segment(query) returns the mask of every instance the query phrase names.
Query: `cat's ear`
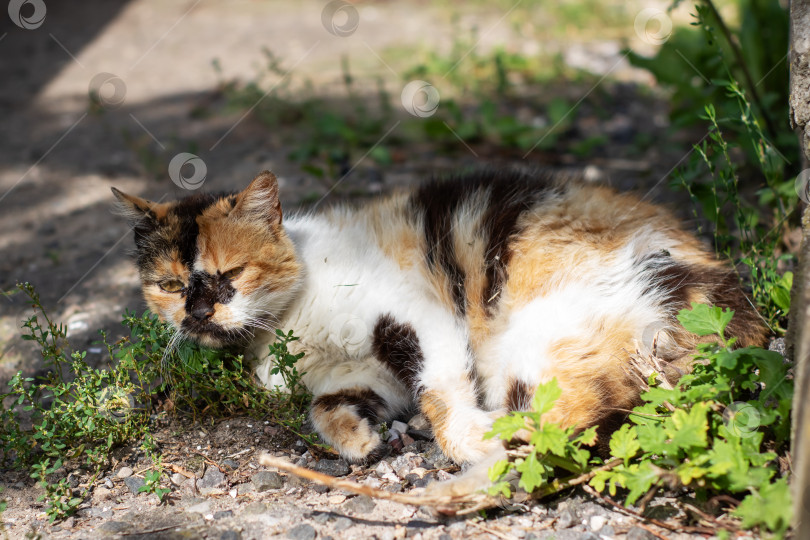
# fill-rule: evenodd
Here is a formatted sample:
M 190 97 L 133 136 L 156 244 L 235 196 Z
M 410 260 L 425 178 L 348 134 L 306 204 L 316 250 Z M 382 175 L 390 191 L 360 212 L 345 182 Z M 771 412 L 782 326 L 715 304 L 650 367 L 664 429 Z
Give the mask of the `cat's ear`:
M 112 186 L 111 190 L 118 200 L 118 211 L 132 223 L 139 222 L 145 218 L 157 225 L 166 215 L 172 203 L 159 203 L 124 193 Z
M 263 171 L 256 176 L 247 188 L 237 195 L 236 201 L 231 215 L 263 221 L 273 226 L 281 225 L 282 218 L 282 211 L 279 196 L 278 182 L 276 176 L 269 171 Z

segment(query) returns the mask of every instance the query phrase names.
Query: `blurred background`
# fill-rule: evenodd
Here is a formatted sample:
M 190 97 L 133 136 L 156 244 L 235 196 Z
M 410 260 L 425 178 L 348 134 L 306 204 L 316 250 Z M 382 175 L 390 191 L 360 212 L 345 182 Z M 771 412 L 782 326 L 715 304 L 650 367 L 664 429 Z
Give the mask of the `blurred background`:
M 679 2 L 591 0 L 400 1 L 142 0 L 11 0 L 0 24 L 0 290 L 9 291 L 20 281 L 32 282 L 53 318 L 66 323 L 73 348 L 87 348 L 90 363 L 103 361 L 97 331 L 106 328 L 112 340 L 124 333 L 119 321 L 124 310 L 143 311 L 135 267 L 128 258 L 133 236 L 124 220 L 114 215 L 110 186 L 159 201 L 203 190 L 239 190 L 264 168 L 278 174 L 286 211 L 363 199 L 437 175 L 487 165 L 568 170 L 672 206 L 753 281 L 753 293 L 776 335 L 783 331 L 789 285 L 781 275 L 790 268 L 798 239 L 795 207 L 807 197 L 787 110 L 787 14 L 785 2 L 765 0 Z M 31 312 L 24 294 L 0 296 L 0 381 L 21 369 L 29 376 L 41 368 L 34 353 L 20 338 L 20 321 Z

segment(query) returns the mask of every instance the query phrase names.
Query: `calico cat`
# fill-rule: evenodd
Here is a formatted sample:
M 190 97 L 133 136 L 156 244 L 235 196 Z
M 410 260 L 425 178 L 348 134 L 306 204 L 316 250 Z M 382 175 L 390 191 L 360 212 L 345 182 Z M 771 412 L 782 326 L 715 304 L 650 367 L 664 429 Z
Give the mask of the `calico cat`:
M 374 459 L 385 446 L 374 425 L 416 407 L 426 416 L 444 453 L 457 462 L 479 462 L 502 446 L 500 441 L 482 439 L 495 418 L 507 411 L 528 409 L 537 385 L 556 377 L 563 394 L 546 419 L 580 427 L 616 425 L 640 399 L 627 365 L 637 347 L 649 350 L 655 337 L 657 356 L 683 372 L 700 338 L 681 327 L 674 315 L 694 301 L 732 308 L 737 313 L 726 331 L 741 346 L 762 344 L 766 331 L 731 270 L 715 259 L 667 210 L 611 189 L 542 173 L 490 170 L 421 185 L 410 193 L 395 194 L 357 209 L 341 206 L 316 214 L 282 215 L 276 176 L 263 171 L 240 194 L 196 194 L 176 202 L 155 203 L 112 189 L 134 225 L 138 267 L 148 307 L 185 337 L 213 347 L 241 344 L 253 351 L 258 377 L 270 387 L 284 383 L 270 373 L 274 359 L 267 356 L 274 328 L 291 329 L 300 338 L 293 351 L 307 353 L 297 366 L 314 397 L 309 416 L 318 433 L 346 459 L 354 462 Z

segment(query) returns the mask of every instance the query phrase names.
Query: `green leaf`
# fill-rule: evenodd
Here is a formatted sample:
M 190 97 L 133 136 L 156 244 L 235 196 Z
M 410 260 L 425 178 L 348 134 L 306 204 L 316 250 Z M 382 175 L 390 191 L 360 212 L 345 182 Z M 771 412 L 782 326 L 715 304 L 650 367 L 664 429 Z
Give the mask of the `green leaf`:
M 626 473 L 626 477 L 624 484 L 630 491 L 626 500 L 626 504 L 631 505 L 635 503 L 637 499 L 647 493 L 653 485 L 657 483 L 660 478 L 660 474 L 649 461 L 645 461 L 639 464 L 631 466 Z
M 541 415 L 547 413 L 552 409 L 555 402 L 560 397 L 562 392 L 558 385 L 556 378 L 552 378 L 549 382 L 539 385 L 536 391 L 533 401 L 533 410 Z
M 724 332 L 726 327 L 734 315 L 734 311 L 726 308 L 715 307 L 711 307 L 705 304 L 700 304 L 693 302 L 691 310 L 681 310 L 676 317 L 686 330 L 701 336 L 716 334 L 725 339 Z
M 526 421 L 523 413 L 519 412 L 513 412 L 494 420 L 491 431 L 484 435 L 484 439 L 490 439 L 495 437 L 499 437 L 503 440 L 508 440 L 512 438 L 516 432 L 526 427 Z
M 682 409 L 677 409 L 669 419 L 665 423 L 665 428 L 671 444 L 683 449 L 687 450 L 693 447 L 705 448 L 707 444 L 707 439 L 708 423 L 706 415 L 710 407 L 709 403 L 701 402 L 694 405 L 688 412 Z
M 742 519 L 742 527 L 746 529 L 763 525 L 773 532 L 780 534 L 787 530 L 792 518 L 792 502 L 788 483 L 783 479 L 779 479 L 771 484 L 765 484 L 759 492 L 755 491 L 746 497 L 733 513 Z
M 575 441 L 581 444 L 588 446 L 592 446 L 596 443 L 597 437 L 597 428 L 598 427 L 594 426 L 587 429 L 578 435 Z
M 641 449 L 646 453 L 652 453 L 662 455 L 667 454 L 674 448 L 667 444 L 667 436 L 665 431 L 661 422 L 649 421 L 645 423 L 641 423 L 636 426 L 636 432 Z
M 492 496 L 496 496 L 511 497 L 512 494 L 511 489 L 509 482 L 503 481 L 504 482 L 499 482 L 492 485 L 487 489 L 488 494 Z
M 771 299 L 774 304 L 787 314 L 790 309 L 791 296 L 790 295 L 793 284 L 793 272 L 786 272 L 774 285 L 771 291 Z
M 531 434 L 530 442 L 535 448 L 538 453 L 543 454 L 549 451 L 554 454 L 563 457 L 565 456 L 566 444 L 568 441 L 568 436 L 566 432 L 556 424 L 546 423 L 539 429 Z
M 635 426 L 631 426 L 625 423 L 621 428 L 613 434 L 609 443 L 611 454 L 615 457 L 624 459 L 625 466 L 628 464 L 629 460 L 635 457 L 641 447 L 637 438 L 637 434 Z
M 495 482 L 506 474 L 507 472 L 512 466 L 510 462 L 506 460 L 498 460 L 488 471 L 488 477 L 491 482 Z
M 544 478 L 545 466 L 538 460 L 536 452 L 532 451 L 524 461 L 516 465 L 516 469 L 521 475 L 518 485 L 530 493 L 540 486 L 544 483 Z

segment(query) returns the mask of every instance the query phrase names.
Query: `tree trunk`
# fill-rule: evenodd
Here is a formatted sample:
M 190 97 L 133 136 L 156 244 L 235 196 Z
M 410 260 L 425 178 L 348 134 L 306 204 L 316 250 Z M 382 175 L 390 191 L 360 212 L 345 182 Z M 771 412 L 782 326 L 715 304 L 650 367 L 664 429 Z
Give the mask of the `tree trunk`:
M 810 396 L 810 366 L 807 361 L 810 356 L 810 207 L 805 207 L 802 218 L 802 240 L 797 271 L 795 276 L 787 341 L 795 362 L 795 391 L 793 404 L 792 449 L 795 538 L 810 539 L 810 411 L 806 405 Z M 791 122 L 799 137 L 801 151 L 802 169 L 807 170 L 810 159 L 810 52 L 810 0 L 794 0 L 790 2 L 791 35 L 789 56 L 790 60 L 790 96 Z M 800 185 L 802 199 L 807 203 L 808 186 Z

